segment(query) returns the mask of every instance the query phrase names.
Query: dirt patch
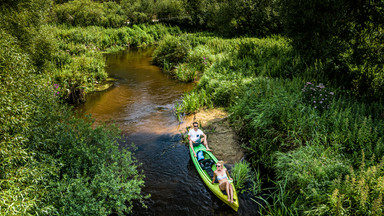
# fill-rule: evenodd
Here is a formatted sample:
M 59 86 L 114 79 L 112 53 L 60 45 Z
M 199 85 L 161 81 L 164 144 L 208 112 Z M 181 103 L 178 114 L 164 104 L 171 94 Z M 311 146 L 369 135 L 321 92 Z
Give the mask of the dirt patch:
M 239 138 L 231 126 L 227 118 L 228 114 L 224 110 L 220 109 L 210 109 L 206 110 L 203 110 L 193 115 L 186 117 L 181 127 L 184 132 L 191 127 L 193 122 L 198 122 L 202 128 L 203 132 L 207 135 L 208 139 L 208 144 L 211 149 L 213 154 L 220 160 L 224 160 L 226 163 L 233 164 L 240 161 L 244 157 L 244 152 L 239 143 Z

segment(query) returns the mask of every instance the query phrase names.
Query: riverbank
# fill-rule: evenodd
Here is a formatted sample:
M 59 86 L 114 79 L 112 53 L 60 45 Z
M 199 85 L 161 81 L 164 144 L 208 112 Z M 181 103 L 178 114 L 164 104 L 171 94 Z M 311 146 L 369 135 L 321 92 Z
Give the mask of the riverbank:
M 197 112 L 206 107 L 222 107 L 230 112 L 229 118 L 237 133 L 242 135 L 249 156 L 247 158 L 253 168 L 253 172 L 248 172 L 255 182 L 272 179 L 273 185 L 264 188 L 258 184 L 259 189 L 255 190 L 254 196 L 261 196 L 264 213 L 269 214 L 299 215 L 320 212 L 331 215 L 344 210 L 353 214 L 370 209 L 377 210 L 375 206 L 367 204 L 381 202 L 382 194 L 376 189 L 384 172 L 382 168 L 384 120 L 381 114 L 384 108 L 381 103 L 361 100 L 353 96 L 357 89 L 343 90 L 331 80 L 321 75 L 331 72 L 324 64 L 317 62 L 308 65 L 293 48 L 289 38 L 277 36 L 265 38 L 239 38 L 227 39 L 201 34 L 186 34 L 179 36 L 163 38 L 154 54 L 154 62 L 165 69 L 171 71 L 180 81 L 190 81 L 199 80 L 193 91 L 184 94 L 182 101 L 175 107 L 179 115 Z M 364 190 L 359 190 L 359 186 L 349 180 L 353 178 L 364 183 Z M 349 199 L 352 205 L 334 206 L 335 201 L 345 203 Z M 378 170 L 373 176 L 367 174 L 373 169 Z M 196 120 L 205 119 L 197 113 Z M 221 145 L 212 143 L 212 149 Z M 351 195 L 353 191 L 358 191 L 357 196 Z M 358 197 L 366 196 L 364 202 Z M 268 199 L 264 199 L 263 194 L 267 193 Z M 218 125 L 214 130 L 224 126 Z M 209 140 L 216 139 L 210 136 Z
M 43 26 L 44 31 L 49 32 L 51 38 L 47 42 L 51 47 L 52 60 L 46 63 L 45 67 L 52 82 L 56 87 L 59 97 L 71 103 L 70 97 L 78 97 L 72 93 L 79 89 L 85 94 L 96 91 L 102 91 L 112 86 L 113 82 L 108 76 L 105 70 L 105 54 L 113 53 L 130 48 L 154 46 L 153 45 L 167 35 L 181 34 L 181 30 L 177 27 L 172 27 L 161 24 L 147 25 L 142 24 L 138 25 L 126 26 L 119 28 L 108 28 L 97 26 L 78 27 L 54 24 Z
M 234 164 L 240 161 L 244 156 L 244 150 L 240 146 L 240 142 L 239 138 L 230 123 L 228 119 L 228 113 L 222 109 L 218 108 L 211 108 L 207 109 L 201 110 L 193 114 L 186 117 L 185 118 L 179 127 L 180 132 L 184 134 L 191 128 L 193 122 L 197 122 L 200 124 L 201 128 L 208 138 L 208 144 L 211 149 L 213 154 L 220 160 L 224 160 L 225 162 L 230 164 Z

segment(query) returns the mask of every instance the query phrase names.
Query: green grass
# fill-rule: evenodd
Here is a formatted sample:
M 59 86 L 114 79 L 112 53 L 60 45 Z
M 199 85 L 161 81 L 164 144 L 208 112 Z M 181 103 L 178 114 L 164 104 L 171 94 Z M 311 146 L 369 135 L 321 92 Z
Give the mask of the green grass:
M 52 34 L 51 43 L 55 45 L 51 63 L 47 69 L 54 82 L 60 85 L 61 98 L 65 99 L 68 98 L 68 94 L 74 86 L 79 86 L 76 88 L 83 88 L 85 93 L 93 91 L 96 83 L 102 83 L 108 76 L 105 70 L 105 59 L 104 54 L 115 52 L 126 49 L 128 47 L 140 47 L 153 46 L 159 40 L 167 35 L 181 32 L 178 27 L 169 27 L 159 24 L 156 25 L 133 25 L 132 27 L 110 28 L 106 28 L 97 26 L 79 27 L 70 27 L 63 25 L 53 25 L 43 27 Z
M 347 192 L 336 194 L 334 185 L 350 174 L 350 167 L 360 167 L 362 150 L 368 158 L 375 157 L 370 162 L 370 166 L 378 166 L 379 158 L 384 156 L 383 144 L 384 136 L 384 107 L 378 102 L 363 103 L 352 96 L 354 92 L 338 88 L 333 82 L 327 82 L 326 74 L 327 66 L 319 61 L 307 66 L 292 48 L 288 39 L 277 36 L 266 38 L 245 38 L 223 39 L 207 34 L 184 34 L 173 39 L 184 46 L 173 51 L 182 50 L 183 57 L 175 61 L 167 57 L 167 62 L 173 66 L 169 69 L 177 79 L 184 81 L 200 80 L 195 89 L 184 95 L 182 103 L 178 105 L 177 113 L 181 116 L 211 106 L 223 107 L 231 113 L 230 119 L 233 127 L 246 142 L 243 146 L 250 155 L 248 160 L 253 168 L 260 167 L 265 171 L 261 177 L 254 172 L 252 181 L 257 182 L 272 177 L 274 189 L 263 188 L 253 184 L 255 194 L 261 194 L 269 191 L 267 196 L 260 196 L 265 199 L 263 212 L 270 215 L 281 214 L 286 215 L 309 214 L 335 214 L 335 200 L 353 199 L 357 201 L 350 205 L 343 205 L 343 211 L 353 214 L 364 210 L 351 210 L 361 208 L 357 200 L 366 199 Z M 380 202 L 380 197 L 376 192 L 366 198 L 377 204 L 368 207 L 375 213 Z M 239 171 L 237 187 L 241 188 L 246 171 Z M 164 58 L 160 52 L 155 53 L 156 58 Z M 160 42 L 159 50 L 165 49 Z
M 234 167 L 231 169 L 231 173 L 236 191 L 242 193 L 244 189 L 246 183 L 251 180 L 251 169 L 249 164 L 245 161 L 242 161 L 238 163 L 235 163 Z

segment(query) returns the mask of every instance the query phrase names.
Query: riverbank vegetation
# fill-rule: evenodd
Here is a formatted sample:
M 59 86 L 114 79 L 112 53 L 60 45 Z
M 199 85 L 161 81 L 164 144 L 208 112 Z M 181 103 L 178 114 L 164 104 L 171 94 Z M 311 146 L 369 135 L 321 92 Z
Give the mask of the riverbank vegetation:
M 179 28 L 162 25 L 146 25 L 142 24 L 126 26 L 127 18 L 112 16 L 110 12 L 118 9 L 117 4 L 111 2 L 100 3 L 88 1 L 75 1 L 62 4 L 48 0 L 44 1 L 30 0 L 26 1 L 4 1 L 0 7 L 0 117 L 1 121 L 0 138 L 0 215 L 101 215 L 130 213 L 134 202 L 142 202 L 144 198 L 140 191 L 144 184 L 144 175 L 137 170 L 137 162 L 131 153 L 125 150 L 118 149 L 119 130 L 112 125 L 92 126 L 93 120 L 88 117 L 80 119 L 76 118 L 67 103 L 74 104 L 81 102 L 85 93 L 93 90 L 97 84 L 103 82 L 106 78 L 104 53 L 113 52 L 135 46 L 144 46 L 151 45 L 167 34 L 176 34 L 180 32 Z M 76 16 L 68 14 L 76 11 Z
M 196 88 L 184 96 L 184 100 L 176 109 L 181 113 L 190 113 L 204 107 L 221 106 L 229 111 L 232 124 L 242 138 L 243 146 L 249 153 L 248 164 L 237 165 L 239 184 L 245 181 L 257 182 L 252 189 L 264 214 L 277 215 L 382 215 L 384 136 L 383 75 L 383 1 L 355 1 L 339 0 L 330 2 L 317 0 L 303 1 L 284 0 L 268 1 L 258 0 L 236 1 L 178 0 L 102 1 L 80 0 L 16 0 L 3 2 L 0 6 L 0 145 L 0 214 L 9 215 L 41 214 L 48 215 L 100 215 L 129 213 L 134 202 L 143 200 L 140 190 L 144 183 L 144 176 L 137 171 L 135 158 L 129 152 L 118 150 L 119 131 L 112 126 L 91 127 L 92 119 L 75 119 L 68 104 L 82 102 L 84 94 L 106 79 L 104 53 L 117 51 L 132 46 L 148 46 L 159 42 L 152 61 L 183 82 L 199 81 Z M 244 172 L 252 166 L 252 179 Z
M 382 181 L 383 145 L 384 107 L 382 103 L 382 86 L 383 65 L 382 38 L 378 35 L 382 33 L 383 27 L 378 16 L 384 5 L 380 3 L 362 3 L 358 5 L 349 4 L 344 1 L 330 4 L 318 1 L 281 1 L 280 18 L 286 25 L 285 36 L 272 35 L 261 38 L 246 37 L 227 39 L 209 34 L 194 33 L 168 37 L 163 39 L 154 53 L 154 62 L 179 79 L 186 82 L 198 80 L 198 86 L 191 92 L 185 94 L 182 104 L 178 105 L 177 112 L 190 113 L 204 107 L 217 106 L 224 107 L 231 113 L 230 120 L 243 139 L 243 145 L 250 155 L 248 159 L 254 170 L 254 181 L 260 183 L 260 172 L 263 177 L 264 187 L 253 190 L 259 198 L 254 201 L 260 204 L 262 212 L 273 215 L 329 215 L 356 214 L 373 215 L 382 214 Z M 313 7 L 326 8 L 325 13 L 313 10 L 306 11 L 295 10 L 309 4 Z M 244 178 L 248 177 L 238 168 L 245 165 L 238 165 L 235 170 Z M 325 16 L 338 10 L 337 17 Z M 299 28 L 298 17 L 304 17 Z M 350 15 L 347 19 L 338 19 L 346 14 Z M 366 15 L 364 22 L 357 17 Z M 317 15 L 321 18 L 313 20 Z M 298 11 L 304 15 L 297 15 Z

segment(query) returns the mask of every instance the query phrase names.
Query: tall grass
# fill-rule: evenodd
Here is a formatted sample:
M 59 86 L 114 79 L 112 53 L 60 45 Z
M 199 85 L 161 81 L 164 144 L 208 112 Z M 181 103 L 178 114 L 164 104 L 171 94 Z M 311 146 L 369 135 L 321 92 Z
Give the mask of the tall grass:
M 238 163 L 235 163 L 234 167 L 231 170 L 232 177 L 234 181 L 234 185 L 237 191 L 241 193 L 244 189 L 246 183 L 251 180 L 251 169 L 249 164 L 245 161 L 242 161 Z
M 333 81 L 328 81 L 324 75 L 329 67 L 325 63 L 318 62 L 312 65 L 304 64 L 302 58 L 295 53 L 287 39 L 277 36 L 263 39 L 247 38 L 224 39 L 209 35 L 188 34 L 174 40 L 186 41 L 190 45 L 184 58 L 174 63 L 176 77 L 185 81 L 200 80 L 192 92 L 185 94 L 178 112 L 191 113 L 203 108 L 205 104 L 224 107 L 232 113 L 230 117 L 232 125 L 246 142 L 244 147 L 250 155 L 249 162 L 253 168 L 260 167 L 266 172 L 267 178 L 273 178 L 274 187 L 270 190 L 271 194 L 265 198 L 264 213 L 275 215 L 320 214 L 334 214 L 363 212 L 368 215 L 357 203 L 369 201 L 376 203 L 366 208 L 378 213 L 377 207 L 381 202 L 379 193 L 368 194 L 366 198 L 353 195 L 345 190 L 344 186 L 352 191 L 356 186 L 345 186 L 350 183 L 350 176 L 341 185 L 340 180 L 350 175 L 350 167 L 360 167 L 362 150 L 370 159 L 371 170 L 380 167 L 378 158 L 384 157 L 384 121 L 384 107 L 378 102 L 364 103 L 355 99 L 350 93 L 335 86 Z M 354 200 L 355 204 L 347 205 L 340 203 L 348 199 Z M 261 177 L 253 176 L 256 182 Z M 267 190 L 258 187 L 258 192 Z M 208 60 L 203 66 L 201 60 Z M 368 184 L 368 188 L 374 187 Z M 378 182 L 376 178 L 372 181 Z
M 180 32 L 179 28 L 175 27 L 169 27 L 160 24 L 156 25 L 145 25 L 117 28 L 119 29 L 105 28 L 96 26 L 84 27 L 69 27 L 61 25 L 55 26 L 45 26 L 53 34 L 55 46 L 57 51 L 53 53 L 51 67 L 48 71 L 50 72 L 54 82 L 60 84 L 60 96 L 65 99 L 68 98 L 70 93 L 74 87 L 84 89 L 85 93 L 94 90 L 95 85 L 104 81 L 107 77 L 105 70 L 105 59 L 103 54 L 117 51 L 125 49 L 131 46 L 139 47 L 152 45 L 161 38 L 169 34 L 174 34 Z

